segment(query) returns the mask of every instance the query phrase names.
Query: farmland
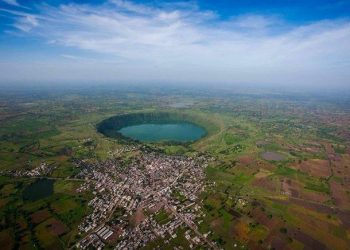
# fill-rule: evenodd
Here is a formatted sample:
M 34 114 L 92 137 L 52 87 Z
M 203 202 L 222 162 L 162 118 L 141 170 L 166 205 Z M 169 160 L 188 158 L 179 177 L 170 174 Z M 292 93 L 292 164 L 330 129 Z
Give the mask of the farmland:
M 90 171 L 81 179 L 83 162 L 88 170 L 94 165 L 101 175 L 108 173 L 108 166 L 113 165 L 121 173 L 129 173 L 127 168 L 142 165 L 142 159 L 152 162 L 173 162 L 182 168 L 181 161 L 188 162 L 199 168 L 192 170 L 204 176 L 202 188 L 194 202 L 200 208 L 193 217 L 193 222 L 198 230 L 198 234 L 183 223 L 175 230 L 177 238 L 159 237 L 143 246 L 148 249 L 164 244 L 171 249 L 176 246 L 188 247 L 196 236 L 206 235 L 207 243 L 202 239 L 197 248 L 214 246 L 226 249 L 242 248 L 249 249 L 347 249 L 350 244 L 350 113 L 348 99 L 323 101 L 316 96 L 306 94 L 295 96 L 278 93 L 242 94 L 234 92 L 217 93 L 206 89 L 200 91 L 189 88 L 184 91 L 170 89 L 160 89 L 156 87 L 148 91 L 136 88 L 104 89 L 96 92 L 92 89 L 68 89 L 57 91 L 32 90 L 28 91 L 12 90 L 0 94 L 0 241 L 3 249 L 21 248 L 25 249 L 46 248 L 63 249 L 73 247 L 90 234 L 79 230 L 79 226 L 94 208 L 88 205 L 91 200 L 100 196 L 95 185 L 98 180 L 90 179 Z M 116 115 L 164 112 L 181 115 L 205 128 L 208 133 L 205 137 L 192 143 L 145 143 L 119 138 L 110 138 L 98 132 L 98 124 Z M 111 221 L 124 221 L 128 230 L 138 225 L 148 217 L 162 226 L 176 219 L 177 214 L 164 202 L 164 207 L 150 209 L 136 207 L 126 219 L 122 208 L 114 210 L 106 224 L 114 233 L 109 241 L 101 239 L 106 247 L 113 247 L 122 241 L 119 223 Z M 52 182 L 52 192 L 39 199 L 26 199 L 25 190 L 43 177 Z M 168 199 L 187 206 L 189 198 L 182 186 L 193 184 L 181 179 Z M 206 164 L 202 171 L 193 161 L 204 156 Z M 91 185 L 87 189 L 80 189 L 87 182 Z M 107 178 L 118 179 L 111 173 Z M 40 166 L 49 170 L 44 173 Z

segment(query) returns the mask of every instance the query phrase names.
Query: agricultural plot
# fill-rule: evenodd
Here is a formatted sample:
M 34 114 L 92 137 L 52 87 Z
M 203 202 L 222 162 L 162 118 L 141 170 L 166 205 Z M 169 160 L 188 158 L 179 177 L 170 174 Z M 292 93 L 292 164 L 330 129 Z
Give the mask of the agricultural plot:
M 263 94 L 250 96 L 231 93 L 222 96 L 198 95 L 189 90 L 187 94 L 179 95 L 168 90 L 159 90 L 162 98 L 151 93 L 127 90 L 112 94 L 106 93 L 101 94 L 89 93 L 94 98 L 87 98 L 86 94 L 70 95 L 53 94 L 38 100 L 27 97 L 12 99 L 1 96 L 2 106 L 12 109 L 0 109 L 1 124 L 0 129 L 0 240 L 2 249 L 24 248 L 67 249 L 83 241 L 89 233 L 80 231 L 79 226 L 94 209 L 88 202 L 105 194 L 102 186 L 95 187 L 93 181 L 77 177 L 84 169 L 77 167 L 77 162 L 83 162 L 87 165 L 96 165 L 110 161 L 117 161 L 122 172 L 143 155 L 157 154 L 170 157 L 207 158 L 209 164 L 204 168 L 205 178 L 199 198 L 192 200 L 185 187 L 174 189 L 169 195 L 169 199 L 176 200 L 179 205 L 188 206 L 183 213 L 197 209 L 193 222 L 198 234 L 188 225 L 177 226 L 173 236 L 167 238 L 157 237 L 142 248 L 150 250 L 160 245 L 166 249 L 182 246 L 186 249 L 192 243 L 194 248 L 213 246 L 225 249 L 307 249 L 348 249 L 350 245 L 350 138 L 350 112 L 335 103 L 307 105 L 307 98 L 300 100 L 267 97 Z M 192 143 L 144 143 L 108 137 L 98 131 L 97 127 L 103 120 L 117 115 L 142 112 L 166 112 L 182 114 L 205 128 L 208 133 L 205 137 Z M 176 214 L 159 201 L 159 205 L 146 210 L 139 206 L 129 215 L 123 207 L 116 207 L 104 223 L 115 233 L 107 240 L 99 239 L 107 247 L 113 248 L 121 240 L 123 224 L 129 223 L 131 228 L 141 227 L 149 217 L 161 227 L 176 219 Z M 38 199 L 26 199 L 26 189 L 43 178 L 52 183 L 52 190 Z M 187 105 L 171 105 L 170 103 L 191 103 Z M 112 180 L 119 184 L 120 179 L 114 176 Z M 196 246 L 196 236 L 202 241 Z M 86 189 L 80 190 L 87 183 Z M 23 105 L 30 101 L 31 105 Z

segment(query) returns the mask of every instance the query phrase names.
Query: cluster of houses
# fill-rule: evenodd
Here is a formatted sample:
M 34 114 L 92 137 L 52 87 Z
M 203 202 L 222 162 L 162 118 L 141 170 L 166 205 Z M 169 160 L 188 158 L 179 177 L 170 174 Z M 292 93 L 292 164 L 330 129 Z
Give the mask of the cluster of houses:
M 100 239 L 97 235 L 98 234 L 90 234 L 90 235 L 82 240 L 82 241 L 77 244 L 77 248 L 78 247 L 82 249 L 85 249 L 89 247 L 91 249 L 95 249 L 99 250 L 103 249 L 105 245 Z
M 0 173 L 2 175 L 17 177 L 37 177 L 50 176 L 53 171 L 56 167 L 56 165 L 52 164 L 48 164 L 45 162 L 41 162 L 40 165 L 34 168 L 29 170 L 23 169 L 12 170 Z
M 138 249 L 157 239 L 161 239 L 166 244 L 171 244 L 172 239 L 176 238 L 180 227 L 196 233 L 187 234 L 188 245 L 193 246 L 200 245 L 205 247 L 206 237 L 200 234 L 197 229 L 198 222 L 203 215 L 198 197 L 199 193 L 204 189 L 205 181 L 203 170 L 206 166 L 207 159 L 203 157 L 194 158 L 178 156 L 167 156 L 155 153 L 141 153 L 134 156 L 131 162 L 126 166 L 122 164 L 116 159 L 100 163 L 77 162 L 77 166 L 82 171 L 74 177 L 86 180 L 78 190 L 82 192 L 88 190 L 93 192 L 94 197 L 89 203 L 92 211 L 83 221 L 79 227 L 83 238 L 76 246 L 83 249 L 92 247 L 97 248 L 103 248 L 105 244 L 114 245 L 107 239 L 115 237 L 115 249 Z M 165 218 L 160 220 L 157 215 L 162 212 Z

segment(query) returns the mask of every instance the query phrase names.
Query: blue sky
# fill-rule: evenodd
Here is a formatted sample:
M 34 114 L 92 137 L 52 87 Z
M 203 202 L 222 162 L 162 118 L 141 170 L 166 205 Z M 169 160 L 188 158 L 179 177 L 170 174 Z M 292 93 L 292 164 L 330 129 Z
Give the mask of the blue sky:
M 275 1 L 271 0 L 159 1 L 96 0 L 92 1 L 24 0 L 0 0 L 0 84 L 19 83 L 48 83 L 52 84 L 72 82 L 87 82 L 110 83 L 126 82 L 203 83 L 233 83 L 268 84 L 284 86 L 323 86 L 346 87 L 350 85 L 350 0 L 313 0 L 303 1 L 295 0 Z

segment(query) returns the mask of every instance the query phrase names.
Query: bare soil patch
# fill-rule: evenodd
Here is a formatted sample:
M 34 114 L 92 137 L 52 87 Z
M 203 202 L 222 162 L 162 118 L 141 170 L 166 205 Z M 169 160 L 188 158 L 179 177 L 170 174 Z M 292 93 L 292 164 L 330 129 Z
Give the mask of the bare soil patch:
M 270 218 L 259 208 L 255 208 L 252 212 L 253 217 L 255 221 L 256 221 L 260 224 L 264 225 L 265 226 L 270 230 L 277 228 L 280 223 L 280 221 L 274 217 Z
M 347 192 L 346 191 L 342 185 L 334 181 L 331 181 L 330 184 L 332 198 L 333 198 L 336 204 L 339 208 L 343 208 L 348 209 L 350 206 L 350 204 Z
M 303 190 L 301 194 L 300 193 L 300 198 L 311 201 L 316 202 L 323 203 L 329 200 L 330 199 L 329 195 L 322 193 L 311 191 Z
M 33 223 L 38 224 L 43 221 L 47 219 L 51 216 L 50 212 L 46 209 L 42 210 L 40 210 L 36 212 L 31 215 L 31 219 Z
M 331 172 L 329 162 L 328 160 L 316 159 L 312 159 L 304 161 L 303 161 L 300 163 L 292 165 L 292 166 L 294 169 L 298 169 L 303 172 L 311 175 L 317 177 L 323 177 L 325 178 L 330 176 L 331 174 Z
M 344 154 L 340 156 L 340 160 L 338 161 L 331 161 L 332 164 L 331 165 L 333 172 L 334 176 L 336 176 L 344 179 L 345 180 L 350 180 L 350 155 L 346 155 Z
M 145 216 L 143 212 L 143 208 L 141 207 L 139 207 L 137 208 L 135 213 L 131 219 L 131 224 L 135 227 L 139 225 L 145 218 Z
M 272 192 L 276 192 L 277 191 L 276 184 L 271 180 L 267 177 L 260 177 L 262 178 L 257 178 L 253 180 L 252 184 L 255 186 L 260 187 L 264 189 Z
M 291 201 L 295 204 L 303 207 L 309 209 L 316 211 L 320 213 L 331 214 L 335 212 L 335 209 L 332 208 L 326 205 L 321 204 L 319 203 L 315 203 L 311 201 L 305 200 L 296 199 L 290 198 L 290 202 Z
M 347 229 L 350 230 L 350 211 L 341 211 L 337 212 L 340 214 L 338 216 Z
M 284 195 L 287 195 L 292 198 L 297 198 L 304 199 L 310 201 L 316 202 L 323 203 L 329 200 L 330 196 L 326 194 L 318 192 L 310 191 L 303 188 L 303 184 L 295 180 L 287 178 L 283 178 L 281 181 L 281 190 Z
M 311 249 L 316 249 L 320 250 L 327 249 L 325 245 L 322 243 L 316 240 L 310 236 L 301 231 L 294 229 L 289 229 L 289 236 L 299 241 L 305 245 L 304 249 L 313 250 Z
M 245 165 L 249 165 L 253 163 L 254 162 L 254 158 L 251 156 L 243 156 L 238 159 L 238 160 L 240 164 Z
M 112 227 L 113 233 L 106 241 L 107 243 L 111 244 L 115 243 L 118 239 L 121 234 L 122 236 L 123 231 L 121 227 L 117 225 Z
M 249 230 L 248 226 L 244 221 L 240 220 L 239 220 L 234 227 L 233 232 L 234 237 L 240 239 L 242 241 L 247 241 L 249 238 Z
M 285 249 L 286 244 L 286 240 L 281 238 L 280 236 L 274 236 L 272 239 L 271 243 L 271 247 L 274 249 Z
M 291 179 L 287 178 L 283 178 L 281 182 L 281 190 L 283 193 L 284 194 L 293 197 L 299 197 L 300 189 L 300 184 L 295 181 Z
M 328 143 L 324 143 L 324 146 L 327 154 L 334 154 L 335 152 L 331 144 Z
M 48 226 L 49 229 L 54 235 L 59 236 L 67 232 L 68 230 L 68 229 L 64 223 L 59 220 L 55 219 L 52 219 L 52 220 Z

